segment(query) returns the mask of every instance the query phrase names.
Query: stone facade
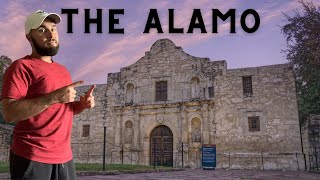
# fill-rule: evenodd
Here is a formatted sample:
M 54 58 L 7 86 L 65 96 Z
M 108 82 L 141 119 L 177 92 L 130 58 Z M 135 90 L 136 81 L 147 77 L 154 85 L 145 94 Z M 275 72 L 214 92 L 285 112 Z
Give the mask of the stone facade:
M 173 167 L 182 167 L 182 152 L 184 166 L 195 167 L 201 167 L 201 144 L 217 144 L 217 168 L 262 169 L 286 169 L 295 170 L 304 168 L 300 138 L 295 81 L 292 66 L 285 64 L 237 69 L 227 69 L 227 61 L 211 61 L 207 58 L 194 57 L 184 52 L 181 47 L 176 46 L 171 40 L 162 39 L 155 42 L 149 51 L 135 63 L 129 66 L 121 68 L 119 72 L 108 74 L 107 84 L 99 85 L 94 93 L 96 100 L 96 107 L 75 117 L 73 131 L 73 148 L 76 161 L 87 162 L 102 162 L 103 146 L 103 131 L 106 126 L 106 151 L 107 163 L 126 163 L 150 165 L 152 160 L 151 153 L 151 136 L 154 129 L 160 126 L 168 127 L 171 131 L 173 136 L 172 147 Z M 90 87 L 84 86 L 78 89 L 84 93 Z M 244 86 L 249 87 L 249 92 L 244 92 Z M 245 84 L 246 79 L 249 79 L 249 84 Z
M 78 162 L 101 162 L 101 159 L 103 151 L 103 138 L 104 126 L 108 126 L 108 132 L 113 130 L 109 127 L 105 117 L 106 117 L 106 94 L 107 88 L 106 90 L 107 85 L 97 85 L 93 93 L 95 97 L 95 104 L 96 104 L 95 108 L 86 110 L 82 113 L 75 116 L 73 125 L 72 138 L 72 146 L 74 157 Z M 83 94 L 88 91 L 90 87 L 82 86 L 77 89 L 77 94 Z M 83 136 L 83 126 L 90 125 L 89 136 Z

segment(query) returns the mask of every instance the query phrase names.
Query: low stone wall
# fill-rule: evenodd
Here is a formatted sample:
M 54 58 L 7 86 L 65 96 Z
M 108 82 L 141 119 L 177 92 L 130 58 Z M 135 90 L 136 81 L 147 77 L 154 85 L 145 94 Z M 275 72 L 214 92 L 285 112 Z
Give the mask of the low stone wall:
M 222 153 L 217 155 L 217 168 L 230 169 L 245 169 L 266 170 L 305 170 L 304 158 L 302 153 Z

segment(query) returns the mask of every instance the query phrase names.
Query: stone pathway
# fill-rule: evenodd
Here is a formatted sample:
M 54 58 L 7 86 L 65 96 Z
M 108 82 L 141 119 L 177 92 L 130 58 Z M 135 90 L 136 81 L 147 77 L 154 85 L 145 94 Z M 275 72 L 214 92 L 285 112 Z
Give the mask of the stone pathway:
M 320 174 L 304 172 L 305 171 L 265 171 L 243 170 L 226 170 L 222 169 L 216 170 L 189 169 L 188 169 L 182 171 L 163 172 L 131 174 L 109 175 L 83 176 L 79 176 L 79 180 L 102 180 L 106 179 L 111 180 L 250 180 L 252 179 L 265 180 L 320 180 Z
M 310 173 L 303 171 L 264 171 L 256 170 L 258 171 L 250 170 L 226 170 L 222 169 L 214 170 L 190 169 L 186 169 L 182 171 L 159 172 L 143 173 L 128 174 L 110 175 L 102 175 L 82 176 L 78 176 L 78 180 L 253 180 L 251 179 L 260 180 L 320 180 L 320 174 L 314 173 Z M 0 179 L 10 179 L 9 173 L 0 173 Z

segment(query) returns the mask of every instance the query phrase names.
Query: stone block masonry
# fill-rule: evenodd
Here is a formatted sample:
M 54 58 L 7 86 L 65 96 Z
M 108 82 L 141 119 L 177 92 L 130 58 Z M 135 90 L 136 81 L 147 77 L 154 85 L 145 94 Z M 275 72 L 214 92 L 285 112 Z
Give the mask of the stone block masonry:
M 72 145 L 76 162 L 102 162 L 103 138 L 103 126 L 107 128 L 107 150 L 106 155 L 108 163 L 118 163 L 151 165 L 154 161 L 158 164 L 181 167 L 183 154 L 184 166 L 193 167 L 201 167 L 201 144 L 216 144 L 218 153 L 217 162 L 218 168 L 253 169 L 284 169 L 291 170 L 304 169 L 303 159 L 300 138 L 295 81 L 291 64 L 284 64 L 236 69 L 227 69 L 227 64 L 225 60 L 212 61 L 207 58 L 194 57 L 184 52 L 182 48 L 175 45 L 170 39 L 161 39 L 156 41 L 145 55 L 131 65 L 121 68 L 119 72 L 108 74 L 106 84 L 98 85 L 94 93 L 97 102 L 95 108 L 76 116 L 74 121 Z M 79 87 L 79 90 L 85 92 L 90 86 Z M 182 152 L 182 142 L 185 146 Z M 156 148 L 152 149 L 155 142 Z

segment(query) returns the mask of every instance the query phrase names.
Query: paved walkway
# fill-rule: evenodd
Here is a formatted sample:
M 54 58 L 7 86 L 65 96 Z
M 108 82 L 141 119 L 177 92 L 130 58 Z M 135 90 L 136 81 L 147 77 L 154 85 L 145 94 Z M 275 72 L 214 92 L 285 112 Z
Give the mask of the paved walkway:
M 264 180 L 309 180 L 320 180 L 320 174 L 310 173 L 302 171 L 264 171 L 242 170 L 221 170 L 223 169 L 215 170 L 188 169 L 184 171 L 161 172 L 151 173 L 125 174 L 115 175 L 108 175 L 86 176 L 80 176 L 78 180 L 140 180 L 239 180 L 255 179 Z
M 106 175 L 84 176 L 78 176 L 78 180 L 250 180 L 254 179 L 259 180 L 320 180 L 320 174 L 313 173 L 309 173 L 304 171 L 270 171 L 238 170 L 225 170 L 221 169 L 215 170 L 187 169 L 183 171 L 160 172 L 146 173 L 127 174 L 111 175 Z M 7 173 L 0 174 L 0 179 L 10 179 Z

